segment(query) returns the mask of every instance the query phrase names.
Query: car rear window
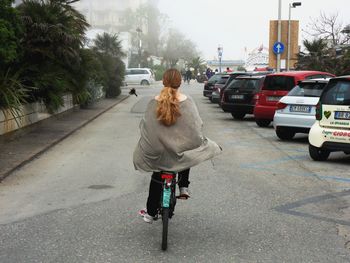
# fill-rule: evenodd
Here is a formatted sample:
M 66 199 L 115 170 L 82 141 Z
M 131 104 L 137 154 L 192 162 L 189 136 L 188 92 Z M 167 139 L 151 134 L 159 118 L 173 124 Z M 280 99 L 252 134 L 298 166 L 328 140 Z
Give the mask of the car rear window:
M 208 81 L 208 83 L 215 83 L 223 76 L 218 74 L 217 75 L 213 75 Z
M 326 85 L 326 83 L 300 83 L 300 84 L 294 87 L 288 94 L 288 96 L 311 97 L 320 97 L 323 89 Z
M 230 89 L 242 89 L 251 90 L 255 90 L 259 88 L 259 84 L 261 80 L 259 79 L 236 79 L 232 81 L 227 88 Z
M 340 80 L 342 81 L 333 81 L 328 84 L 325 91 L 322 96 L 321 101 L 323 104 L 334 105 L 350 105 L 350 81 Z
M 288 76 L 267 76 L 265 79 L 263 90 L 277 90 L 290 91 L 295 85 L 294 81 L 294 77 Z
M 227 80 L 228 82 L 229 76 L 225 76 L 221 77 L 221 79 L 216 83 L 219 84 L 226 84 Z

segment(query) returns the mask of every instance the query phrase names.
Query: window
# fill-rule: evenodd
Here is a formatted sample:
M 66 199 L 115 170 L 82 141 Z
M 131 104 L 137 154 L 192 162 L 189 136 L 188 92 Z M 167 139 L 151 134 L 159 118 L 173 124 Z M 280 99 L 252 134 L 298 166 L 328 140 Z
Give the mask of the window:
M 315 82 L 317 83 L 301 83 L 293 88 L 288 94 L 288 96 L 292 96 L 309 97 L 320 97 L 323 89 L 326 85 L 326 83 L 321 83 Z
M 294 81 L 294 77 L 288 76 L 267 76 L 265 79 L 264 86 L 263 90 L 277 90 L 290 91 L 295 85 Z
M 323 95 L 321 100 L 323 104 L 334 105 L 350 105 L 350 81 L 340 80 L 341 81 L 336 81 L 330 82 L 325 91 Z

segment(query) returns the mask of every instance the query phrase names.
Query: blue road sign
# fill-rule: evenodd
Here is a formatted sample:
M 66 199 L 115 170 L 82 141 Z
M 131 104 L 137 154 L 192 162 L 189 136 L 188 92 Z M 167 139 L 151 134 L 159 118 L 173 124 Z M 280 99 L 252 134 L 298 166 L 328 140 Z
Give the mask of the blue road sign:
M 273 52 L 276 54 L 282 54 L 284 51 L 285 47 L 283 43 L 281 42 L 275 42 L 273 46 Z

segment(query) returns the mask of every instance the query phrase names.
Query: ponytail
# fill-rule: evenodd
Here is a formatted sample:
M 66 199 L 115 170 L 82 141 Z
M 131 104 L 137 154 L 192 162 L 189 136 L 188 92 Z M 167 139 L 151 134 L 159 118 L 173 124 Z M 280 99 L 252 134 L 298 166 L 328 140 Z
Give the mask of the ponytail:
M 161 92 L 159 96 L 157 110 L 157 118 L 160 122 L 166 126 L 170 126 L 176 123 L 177 119 L 181 116 L 179 104 L 179 100 L 177 97 L 177 89 L 172 88 L 168 87 L 164 87 Z

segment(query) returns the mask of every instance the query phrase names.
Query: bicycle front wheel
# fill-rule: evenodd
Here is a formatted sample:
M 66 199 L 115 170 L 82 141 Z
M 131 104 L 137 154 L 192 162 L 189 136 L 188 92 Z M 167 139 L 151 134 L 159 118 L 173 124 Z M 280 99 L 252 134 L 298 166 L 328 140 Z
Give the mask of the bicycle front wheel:
M 162 235 L 162 250 L 164 250 L 164 252 L 167 248 L 168 229 L 169 215 L 169 208 L 163 208 L 162 213 L 163 230 Z

